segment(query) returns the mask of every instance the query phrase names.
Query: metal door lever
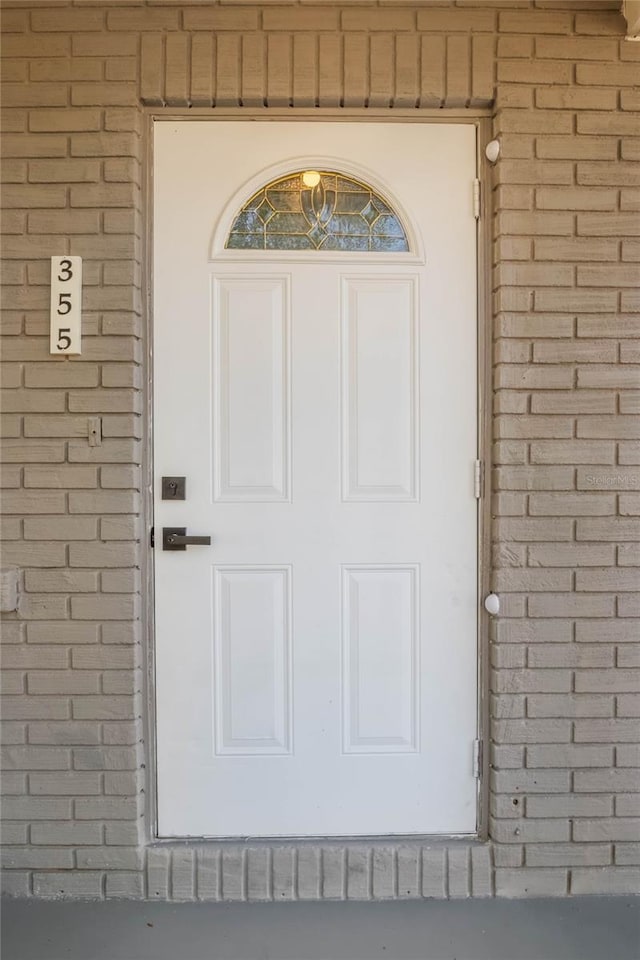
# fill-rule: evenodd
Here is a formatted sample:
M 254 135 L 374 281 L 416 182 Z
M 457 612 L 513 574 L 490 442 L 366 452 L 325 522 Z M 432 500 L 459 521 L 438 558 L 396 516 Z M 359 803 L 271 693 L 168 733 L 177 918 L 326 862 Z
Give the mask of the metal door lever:
M 211 545 L 211 536 L 194 536 L 186 535 L 186 528 L 163 527 L 162 534 L 162 542 L 163 550 L 176 550 L 185 551 L 187 545 Z

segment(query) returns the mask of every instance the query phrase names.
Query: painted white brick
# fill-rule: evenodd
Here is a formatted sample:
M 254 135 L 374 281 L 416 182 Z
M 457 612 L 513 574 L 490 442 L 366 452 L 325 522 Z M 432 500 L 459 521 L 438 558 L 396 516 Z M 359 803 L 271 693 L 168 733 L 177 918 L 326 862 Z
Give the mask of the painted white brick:
M 527 657 L 529 666 L 547 668 L 587 667 L 591 668 L 604 667 L 612 667 L 614 663 L 614 647 L 610 645 L 584 645 L 574 643 L 570 644 L 541 644 L 529 648 Z
M 53 773 L 31 773 L 29 777 L 29 790 L 32 795 L 41 796 L 66 795 L 70 796 L 87 795 L 99 795 L 102 791 L 101 775 L 94 773 L 84 773 L 64 771 Z
M 570 788 L 570 773 L 564 769 L 555 770 L 533 769 L 531 770 L 511 770 L 493 771 L 491 777 L 492 784 L 496 792 L 513 794 L 556 793 L 568 793 Z
M 589 820 L 583 819 L 576 821 L 574 825 L 574 839 L 579 842 L 628 841 L 636 841 L 639 835 L 640 827 L 640 818 L 623 817 L 623 818 Z
M 420 880 L 421 876 L 421 857 L 415 847 L 400 846 L 397 851 L 398 895 L 399 899 L 410 898 L 418 898 L 421 894 Z
M 637 741 L 638 724 L 636 720 L 622 719 L 603 719 L 591 720 L 585 719 L 574 722 L 574 738 L 576 742 L 594 743 L 599 742 L 609 743 L 624 742 L 633 743 Z
M 517 869 L 497 868 L 496 873 L 496 895 L 509 898 L 530 897 L 550 897 L 565 896 L 567 892 L 568 873 L 566 869 L 543 868 Z
M 232 901 L 244 900 L 246 896 L 245 873 L 245 850 L 229 848 L 222 851 L 221 865 L 222 899 Z
M 527 697 L 527 713 L 529 717 L 609 717 L 613 715 L 614 705 L 612 697 L 608 696 L 577 696 L 570 694 L 561 696 L 537 694 Z
M 611 767 L 613 760 L 613 746 L 569 745 L 555 745 L 531 745 L 527 747 L 527 767 L 558 768 L 593 767 Z M 578 789 L 574 778 L 574 789 Z
M 631 867 L 627 868 L 577 868 L 572 869 L 571 880 L 571 892 L 575 895 L 587 895 L 596 893 L 602 895 L 636 895 L 640 885 L 640 869 Z
M 68 871 L 61 873 L 34 873 L 33 878 L 33 891 L 35 896 L 45 899 L 56 899 L 75 898 L 98 899 L 102 898 L 103 882 L 103 873 L 77 873 Z
M 220 856 L 219 851 L 202 848 L 197 851 L 196 880 L 197 898 L 203 900 L 218 900 L 220 896 Z
M 71 765 L 71 754 L 70 750 L 57 747 L 48 747 L 12 745 L 7 745 L 2 748 L 1 756 L 2 760 L 2 768 L 6 770 L 68 770 Z
M 98 845 L 102 843 L 102 825 L 95 823 L 79 823 L 64 821 L 56 822 L 38 822 L 31 825 L 31 843 L 39 845 L 48 845 L 69 846 L 94 844 Z
M 527 798 L 527 815 L 533 818 L 564 818 L 597 817 L 610 817 L 613 811 L 613 802 L 610 796 L 589 796 L 569 794 L 570 795 L 538 796 L 531 796 Z
M 347 852 L 346 875 L 346 895 L 348 899 L 356 899 L 365 900 L 370 899 L 371 875 L 371 851 L 366 848 L 351 847 Z
M 471 893 L 474 898 L 478 898 L 489 897 L 493 895 L 493 868 L 490 849 L 487 844 L 471 848 L 471 865 L 472 869 L 471 888 Z
M 169 897 L 169 868 L 171 852 L 168 848 L 151 848 L 147 851 L 146 862 L 147 894 L 149 899 L 156 899 L 167 900 Z
M 614 845 L 614 863 L 624 865 L 640 865 L 640 843 L 622 843 Z
M 616 816 L 623 817 L 640 817 L 640 793 L 631 794 L 618 794 L 615 798 L 615 810 Z
M 570 692 L 572 684 L 572 675 L 570 671 L 564 670 L 516 670 L 496 670 L 492 672 L 491 689 L 498 693 L 543 692 Z
M 277 901 L 281 900 L 290 901 L 296 899 L 296 850 L 292 847 L 275 847 L 272 851 L 272 877 L 273 899 Z
M 76 770 L 127 770 L 132 771 L 138 768 L 138 754 L 136 750 L 130 747 L 100 746 L 101 747 L 77 748 L 73 751 L 73 765 Z
M 104 824 L 104 829 L 105 843 L 109 845 L 118 846 L 137 846 L 141 839 L 140 824 L 136 822 L 118 821 L 113 822 L 107 821 Z
M 29 724 L 29 740 L 31 744 L 58 744 L 62 745 L 93 744 L 99 743 L 101 738 L 101 731 L 97 724 L 68 721 L 60 723 L 50 722 L 45 723 L 33 722 Z
M 9 846 L 3 852 L 3 869 L 70 869 L 74 866 L 73 850 L 65 848 L 39 847 L 33 845 L 26 847 Z
M 634 766 L 640 766 L 640 745 L 630 744 L 618 745 L 616 748 L 616 765 L 621 767 Z
M 99 798 L 94 799 L 79 799 L 75 801 L 75 818 L 79 820 L 100 820 L 104 819 L 125 820 L 137 819 L 138 810 L 135 800 L 124 798 Z
M 92 847 L 85 849 L 81 848 L 76 851 L 76 864 L 79 869 L 132 870 L 141 870 L 142 866 L 143 853 L 134 849 L 124 847 L 120 848 L 112 846 L 106 847 Z
M 493 852 L 494 865 L 497 867 L 521 867 L 524 863 L 524 846 L 513 844 L 511 845 L 497 845 Z
M 27 871 L 10 870 L 3 870 L 0 874 L 0 881 L 2 894 L 13 897 L 26 897 L 30 894 L 31 884 L 31 873 Z
M 297 859 L 298 897 L 302 900 L 317 900 L 320 895 L 320 882 L 321 870 L 320 866 L 321 852 L 319 847 L 306 846 L 299 849 Z
M 568 720 L 559 719 L 525 720 L 510 720 L 494 721 L 492 728 L 494 738 L 497 743 L 518 743 L 523 744 L 545 742 L 549 743 L 562 742 L 570 742 L 571 724 Z
M 133 872 L 120 872 L 116 870 L 109 870 L 106 874 L 106 898 L 133 900 L 144 899 L 144 878 L 142 874 Z
M 447 853 L 446 849 L 430 848 L 423 848 L 422 853 L 422 876 L 421 893 L 424 898 L 441 898 L 447 895 Z
M 594 770 L 579 770 L 574 773 L 574 791 L 579 792 L 595 793 L 600 792 L 611 793 L 640 792 L 640 770 L 632 769 L 621 769 Z
M 448 888 L 449 896 L 453 899 L 466 898 L 471 895 L 471 873 L 470 869 L 471 865 L 470 848 L 464 846 L 460 847 L 452 847 L 448 852 Z
M 637 631 L 634 624 L 620 620 L 595 620 L 593 621 L 577 621 L 576 626 L 576 640 L 585 643 L 638 643 Z
M 345 899 L 345 880 L 346 856 L 343 848 L 327 847 L 322 850 L 322 895 L 324 899 Z
M 263 901 L 272 899 L 272 851 L 268 848 L 250 848 L 247 852 L 247 899 L 254 901 Z
M 372 853 L 372 893 L 373 899 L 380 900 L 395 899 L 396 895 L 397 874 L 396 851 L 392 848 L 373 848 Z
M 556 843 L 552 844 L 532 844 L 527 848 L 526 859 L 528 867 L 562 867 L 575 865 L 579 866 L 606 865 L 612 863 L 612 848 L 610 844 L 583 845 L 575 843 Z

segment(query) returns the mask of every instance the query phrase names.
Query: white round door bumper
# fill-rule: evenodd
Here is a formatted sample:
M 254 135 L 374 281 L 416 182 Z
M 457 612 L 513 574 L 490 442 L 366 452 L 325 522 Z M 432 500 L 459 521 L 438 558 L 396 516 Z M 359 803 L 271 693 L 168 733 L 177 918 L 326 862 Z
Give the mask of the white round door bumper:
M 499 141 L 494 139 L 487 144 L 485 148 L 485 155 L 490 163 L 495 164 L 500 156 L 501 149 Z
M 495 593 L 491 593 L 485 597 L 484 605 L 486 610 L 490 615 L 495 616 L 499 614 L 500 610 L 500 599 Z

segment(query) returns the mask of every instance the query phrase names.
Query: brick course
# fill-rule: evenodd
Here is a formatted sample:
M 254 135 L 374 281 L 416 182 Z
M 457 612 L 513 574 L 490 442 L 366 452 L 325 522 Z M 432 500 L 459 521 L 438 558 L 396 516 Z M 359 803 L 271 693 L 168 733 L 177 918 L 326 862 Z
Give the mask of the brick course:
M 638 890 L 638 605 L 638 405 L 638 243 L 639 69 L 637 45 L 624 43 L 624 21 L 612 2 L 449 5 L 288 3 L 264 8 L 250 3 L 58 4 L 3 2 L 4 244 L 4 542 L 3 563 L 20 567 L 20 610 L 4 615 L 5 890 L 12 895 L 238 900 L 626 893 Z M 494 473 L 492 587 L 502 595 L 502 613 L 491 629 L 491 815 L 487 845 L 396 844 L 145 847 L 143 704 L 141 697 L 140 573 L 146 541 L 141 522 L 144 355 L 142 211 L 143 106 L 221 107 L 490 108 L 503 156 L 492 172 Z M 84 256 L 84 355 L 69 359 L 48 357 L 48 258 L 55 252 Z M 88 417 L 101 418 L 101 443 L 88 445 Z

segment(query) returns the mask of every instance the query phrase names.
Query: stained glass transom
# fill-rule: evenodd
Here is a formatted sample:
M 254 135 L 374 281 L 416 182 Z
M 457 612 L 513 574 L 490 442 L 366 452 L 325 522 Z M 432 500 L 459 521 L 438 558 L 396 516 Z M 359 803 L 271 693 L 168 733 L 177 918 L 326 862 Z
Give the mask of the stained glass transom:
M 344 174 L 330 171 L 299 171 L 273 181 L 253 195 L 233 221 L 225 247 L 229 249 L 256 250 L 313 251 L 408 252 L 409 246 L 405 230 L 398 216 L 381 196 L 368 185 Z

